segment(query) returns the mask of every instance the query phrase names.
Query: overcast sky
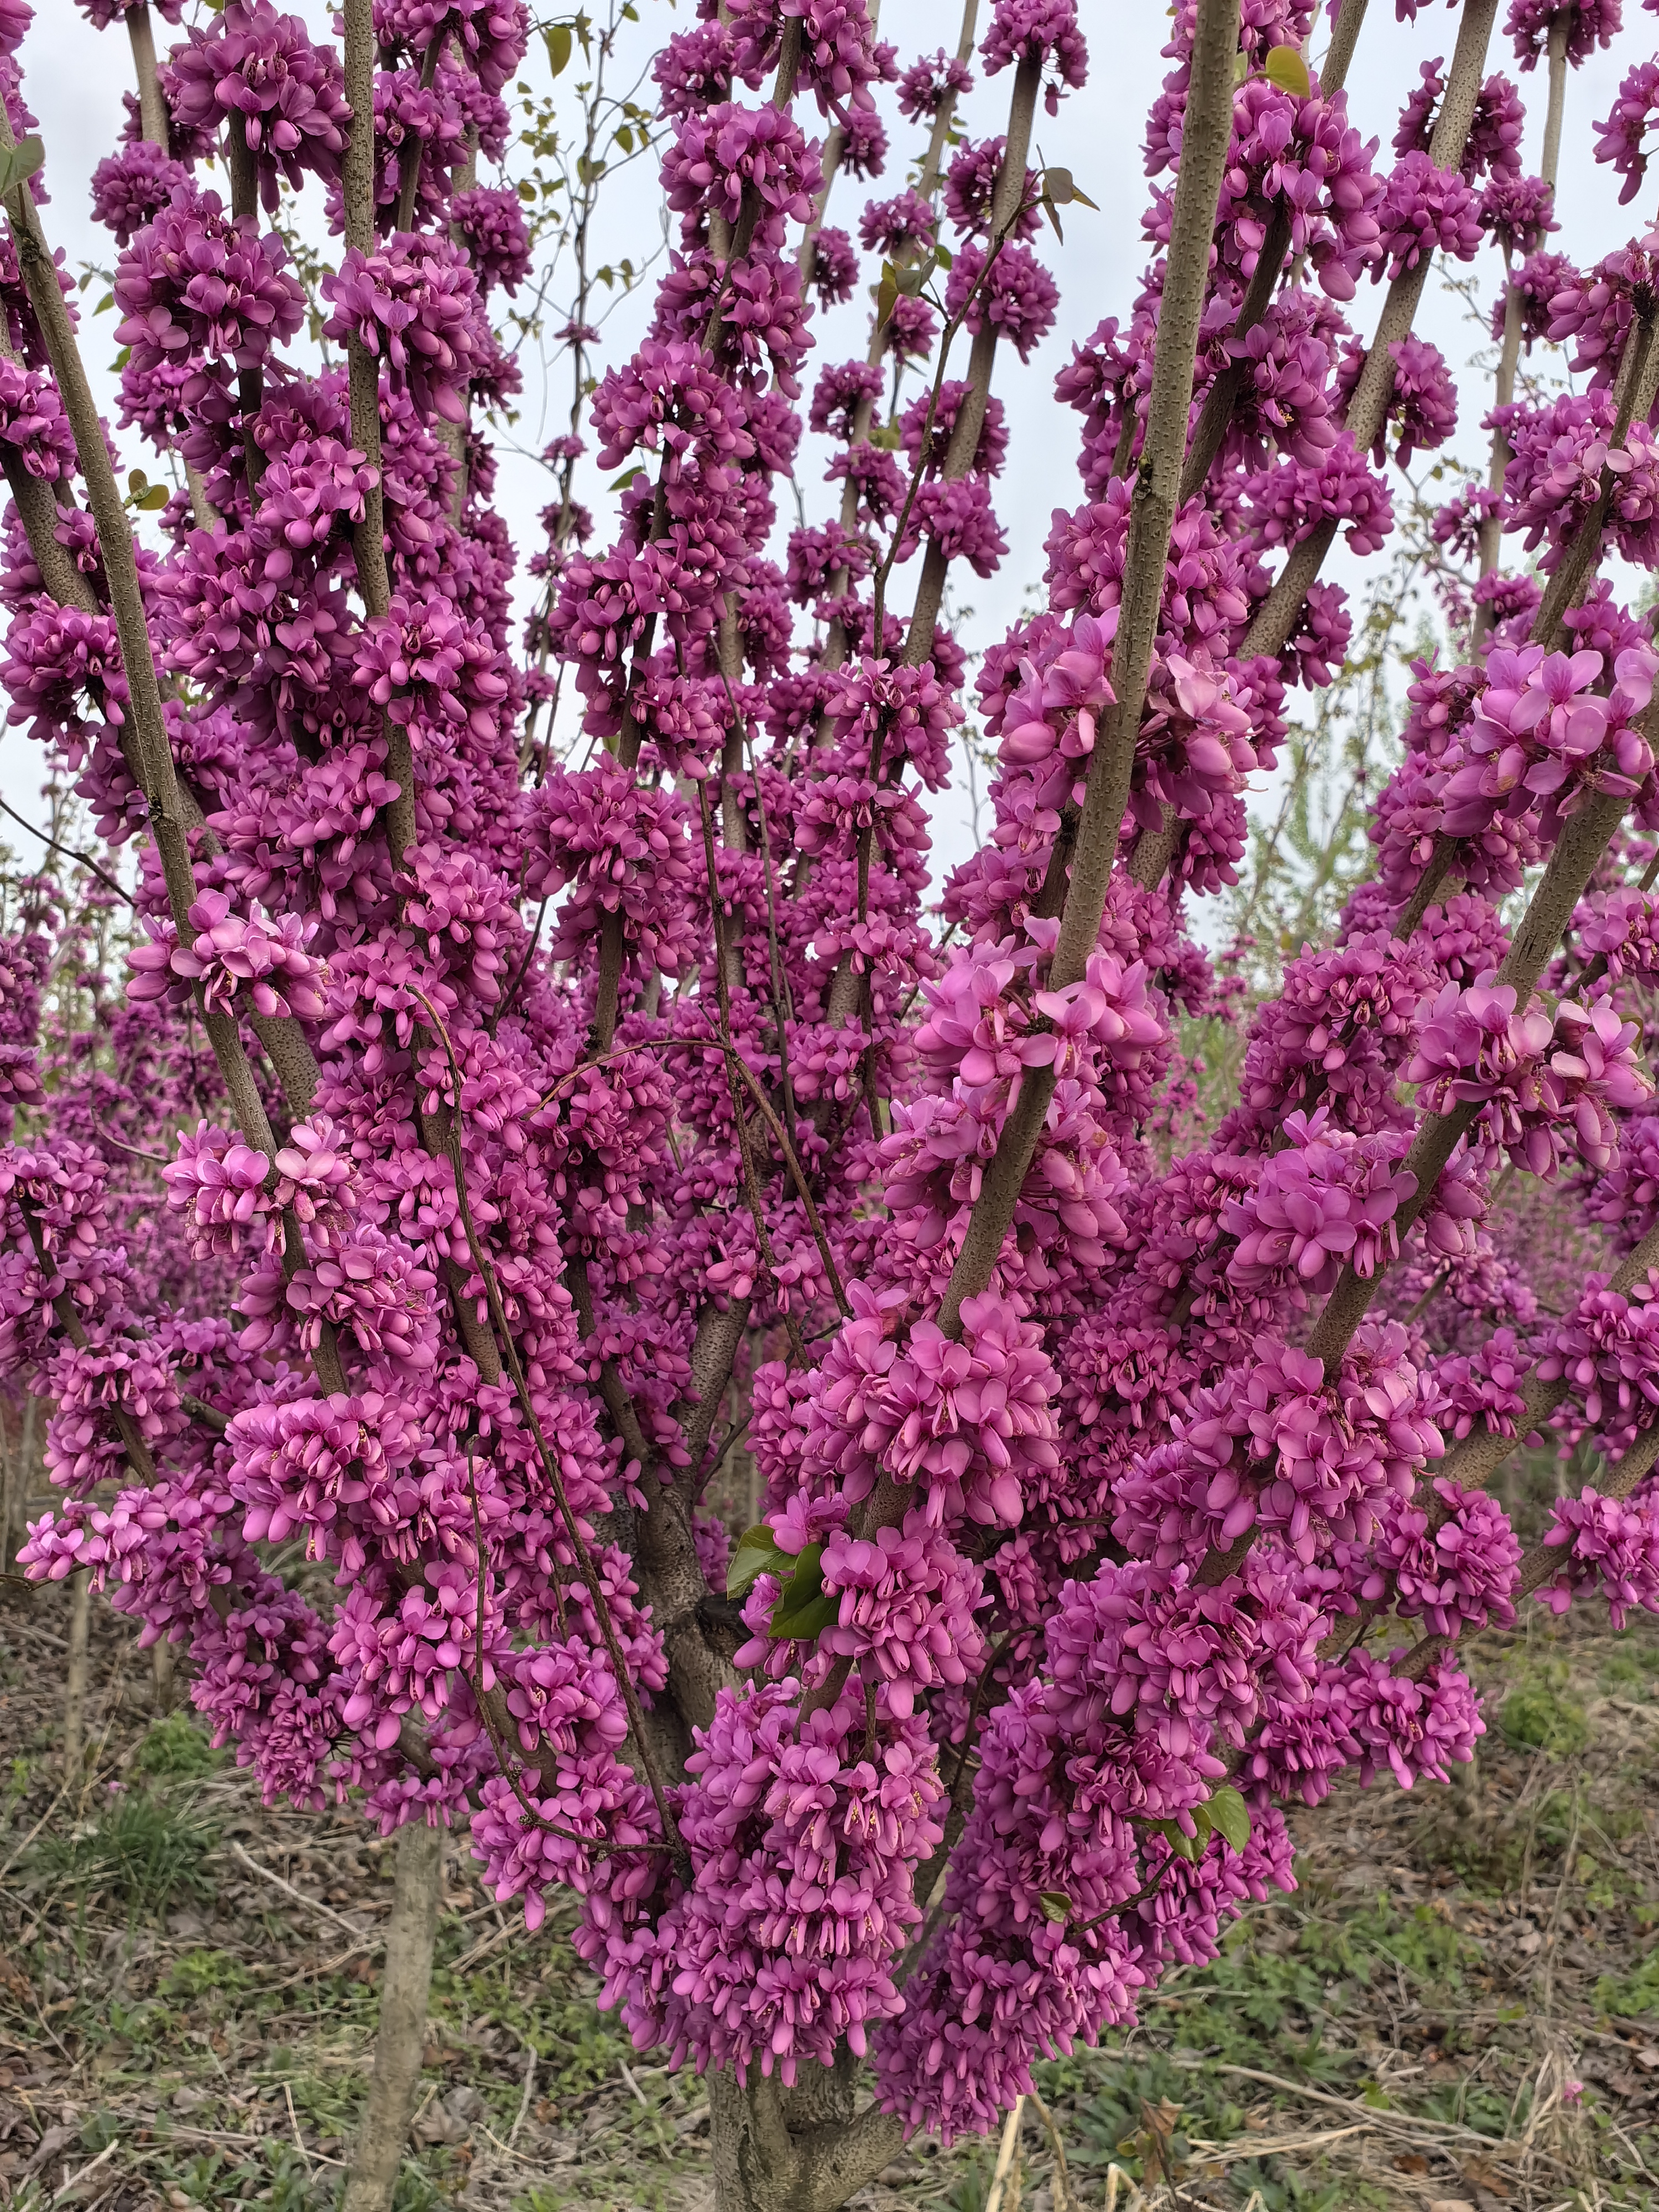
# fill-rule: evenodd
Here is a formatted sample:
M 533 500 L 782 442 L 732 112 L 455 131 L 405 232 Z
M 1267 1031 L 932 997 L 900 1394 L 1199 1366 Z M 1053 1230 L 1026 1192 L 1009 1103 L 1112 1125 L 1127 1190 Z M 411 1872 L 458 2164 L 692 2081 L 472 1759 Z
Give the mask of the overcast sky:
M 1036 144 L 1041 159 L 1067 166 L 1102 211 L 1070 210 L 1063 245 L 1047 232 L 1039 248 L 1060 284 L 1058 325 L 1026 367 L 1004 348 L 994 386 L 1007 410 L 1010 459 L 995 495 L 1011 554 L 994 580 L 966 579 L 963 641 L 980 648 L 1000 635 L 1042 576 L 1042 544 L 1054 508 L 1079 504 L 1078 417 L 1053 399 L 1053 375 L 1106 314 L 1126 315 L 1146 257 L 1139 223 L 1148 197 L 1140 151 L 1145 115 L 1166 66 L 1159 53 L 1169 17 L 1152 0 L 1080 0 L 1091 61 L 1091 82 L 1050 118 L 1039 111 Z M 111 264 L 112 244 L 88 217 L 88 178 L 120 126 L 122 94 L 132 85 L 129 45 L 119 29 L 97 33 L 70 0 L 37 0 L 35 24 L 22 48 L 26 95 L 40 119 L 52 199 L 42 217 L 73 269 Z M 1559 198 L 1564 229 L 1553 244 L 1585 264 L 1639 234 L 1655 220 L 1651 189 L 1620 210 L 1615 175 L 1592 161 L 1593 124 L 1607 113 L 1620 76 L 1654 48 L 1653 21 L 1626 0 L 1627 33 L 1571 76 Z M 1386 167 L 1399 111 L 1426 58 L 1449 53 L 1457 18 L 1439 7 L 1425 8 L 1415 25 L 1397 25 L 1385 0 L 1373 0 L 1350 78 L 1351 116 L 1367 136 L 1382 139 L 1377 165 Z M 522 556 L 536 550 L 550 479 L 532 456 L 564 423 L 568 380 L 558 369 L 551 392 L 533 349 L 525 349 L 522 418 L 505 436 L 497 497 Z M 654 161 L 620 173 L 602 207 L 602 254 L 640 258 L 663 237 Z M 959 17 L 938 0 L 886 0 L 880 27 L 907 64 L 920 51 L 956 45 Z M 872 185 L 839 178 L 827 219 L 854 233 L 865 201 L 901 190 L 916 136 L 887 100 L 892 150 L 884 178 Z M 817 324 L 817 346 L 805 365 L 807 388 L 823 362 L 864 353 L 868 308 L 863 296 Z M 1458 365 L 1480 343 L 1458 301 L 1431 283 L 1418 325 Z M 0 793 L 36 820 L 41 765 L 25 738 L 13 731 L 0 742 Z M 636 0 L 641 19 L 619 58 L 618 82 L 646 65 L 651 52 L 690 16 L 660 0 Z M 1455 450 L 1482 473 L 1487 440 L 1478 426 L 1490 400 L 1485 378 L 1467 382 Z M 1010 76 L 978 82 L 961 117 L 973 137 L 1002 131 Z M 1497 43 L 1489 62 L 1516 79 L 1529 108 L 1525 166 L 1537 168 L 1543 113 L 1544 71 L 1523 76 Z M 809 520 L 827 520 L 834 503 L 821 475 L 828 449 L 809 440 L 797 472 Z M 649 284 L 614 313 L 606 329 L 605 357 L 620 358 L 638 337 L 649 312 Z M 936 863 L 946 867 L 969 847 L 964 798 L 945 801 L 936 836 Z M 112 393 L 112 317 L 82 325 L 88 362 L 105 393 Z M 1363 335 L 1373 325 L 1382 293 L 1367 285 L 1346 312 Z M 535 93 L 549 89 L 545 53 L 533 42 L 526 76 Z M 332 9 L 306 0 L 297 11 L 323 36 Z M 128 433 L 119 458 L 126 467 L 155 463 Z M 1480 270 L 1484 294 L 1495 295 L 1500 269 L 1489 250 Z M 780 486 L 781 532 L 793 518 L 788 486 Z M 603 515 L 606 504 L 591 478 L 580 492 Z M 902 611 L 910 592 L 902 571 L 891 602 Z M 185 20 L 208 20 L 202 0 L 188 0 Z M 565 92 L 583 72 L 574 64 L 557 88 Z

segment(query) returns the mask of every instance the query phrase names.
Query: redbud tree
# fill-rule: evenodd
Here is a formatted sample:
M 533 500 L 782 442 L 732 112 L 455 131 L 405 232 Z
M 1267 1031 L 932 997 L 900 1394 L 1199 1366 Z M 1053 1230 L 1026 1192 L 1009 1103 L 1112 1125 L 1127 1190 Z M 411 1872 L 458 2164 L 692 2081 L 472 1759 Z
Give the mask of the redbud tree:
M 519 374 L 503 307 L 535 273 L 542 216 L 500 169 L 527 40 L 573 40 L 519 0 L 345 0 L 328 36 L 263 0 L 80 3 L 134 52 L 126 124 L 90 186 L 112 241 L 119 414 L 100 419 L 16 58 L 30 7 L 0 0 L 0 421 L 9 709 L 113 854 L 86 899 L 24 896 L 1 950 L 0 1359 L 47 1407 L 46 1464 L 62 1496 L 21 1553 L 37 1580 L 82 1572 L 177 1659 L 193 1704 L 273 1801 L 355 1803 L 386 1834 L 456 1840 L 533 1930 L 554 1900 L 635 2042 L 708 2074 L 721 2212 L 830 2212 L 918 2131 L 986 2130 L 1051 2056 L 1129 2021 L 1168 1967 L 1207 1960 L 1244 1900 L 1294 1883 L 1286 1804 L 1317 1805 L 1336 1780 L 1443 1783 L 1483 1731 L 1459 1639 L 1538 1601 L 1659 1608 L 1659 1126 L 1644 1063 L 1659 974 L 1653 625 L 1617 595 L 1659 558 L 1656 234 L 1581 265 L 1558 249 L 1553 189 L 1570 70 L 1620 36 L 1632 63 L 1593 149 L 1639 200 L 1659 74 L 1615 0 L 1395 0 L 1432 44 L 1389 155 L 1346 116 L 1363 1 L 1182 0 L 1146 137 L 1145 278 L 1056 379 L 1081 428 L 1076 502 L 1055 511 L 1036 611 L 969 665 L 943 618 L 951 578 L 995 571 L 1008 427 L 997 392 L 1055 318 L 1042 237 L 1084 191 L 1032 155 L 1038 111 L 1095 98 L 1075 0 L 998 0 L 950 52 L 896 54 L 860 0 L 710 0 L 662 46 L 641 112 L 672 228 L 645 337 L 608 359 L 585 312 L 564 328 L 577 399 L 541 542 L 516 549 L 489 501 Z M 1433 516 L 1446 641 L 1413 668 L 1402 744 L 1331 942 L 1304 945 L 1253 1009 L 1208 953 L 1200 908 L 1239 879 L 1250 791 L 1349 655 L 1353 617 L 1326 556 L 1383 557 L 1401 465 L 1447 441 L 1460 406 L 1492 432 L 1492 465 Z M 1413 323 L 1433 270 L 1496 276 L 1497 392 L 1464 388 Z M 928 826 L 970 705 L 996 755 L 983 845 L 939 881 Z M 1534 1432 L 1557 1432 L 1588 1479 L 1525 1550 L 1491 1481 Z M 1238 1028 L 1237 1094 L 1203 1121 L 1182 1037 L 1199 1019 Z M 114 439 L 175 469 L 136 540 Z M 814 312 L 869 289 L 868 350 L 826 360 Z M 1549 1312 L 1532 1267 L 1541 1207 L 1579 1264 Z M 746 1532 L 714 1510 L 741 1447 L 764 1492 Z M 1522 98 L 1505 64 L 1545 95 L 1544 175 L 1522 173 Z M 391 2089 L 359 2160 L 395 2164 L 410 2108 Z M 804 427 L 833 441 L 827 489 L 793 478 Z M 580 503 L 585 470 L 621 494 L 609 537 Z M 1523 373 L 1545 342 L 1569 348 L 1565 392 Z

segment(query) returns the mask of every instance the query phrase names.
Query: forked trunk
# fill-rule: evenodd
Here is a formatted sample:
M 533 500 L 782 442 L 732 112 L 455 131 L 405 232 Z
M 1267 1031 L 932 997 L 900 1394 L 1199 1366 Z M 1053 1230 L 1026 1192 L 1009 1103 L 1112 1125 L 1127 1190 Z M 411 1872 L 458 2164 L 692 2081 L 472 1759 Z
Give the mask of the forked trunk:
M 716 2212 L 835 2212 L 879 2172 L 901 2148 L 903 2132 L 897 2119 L 871 2108 L 854 2114 L 855 2064 L 845 2056 L 833 2069 L 811 2067 L 793 2090 L 752 2073 L 746 2087 L 727 2069 L 710 2072 L 711 2144 Z

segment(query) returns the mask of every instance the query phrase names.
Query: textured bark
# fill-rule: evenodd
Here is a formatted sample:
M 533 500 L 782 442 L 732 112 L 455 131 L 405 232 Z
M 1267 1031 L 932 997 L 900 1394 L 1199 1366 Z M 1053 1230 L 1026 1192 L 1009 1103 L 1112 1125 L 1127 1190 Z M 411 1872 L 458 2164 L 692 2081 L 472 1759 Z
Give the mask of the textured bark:
M 1344 86 L 1357 40 L 1365 15 L 1367 0 L 1343 0 L 1320 74 L 1320 90 L 1328 97 Z
M 159 83 L 153 21 L 148 3 L 129 7 L 126 19 L 137 82 L 140 107 L 140 127 L 143 139 L 167 152 L 170 140 L 169 116 Z
M 1553 186 L 1558 177 L 1567 69 L 1567 48 L 1572 11 L 1564 5 L 1551 21 L 1547 34 L 1547 48 L 1548 90 L 1540 173 L 1544 180 Z
M 341 2212 L 389 2212 L 414 2110 L 421 2071 L 433 1954 L 441 1893 L 445 1832 L 416 1821 L 398 1831 L 393 1903 L 387 1930 L 374 2071 L 342 2201 Z
M 854 2117 L 836 2117 L 794 2133 L 786 2117 L 786 2100 L 793 2103 L 814 2091 L 783 2092 L 774 2080 L 754 2075 L 746 2087 L 723 2069 L 709 2075 L 712 2152 L 716 2212 L 834 2212 L 879 2172 L 902 2144 L 902 2130 L 898 2119 L 872 2109 Z M 834 2100 L 841 2093 L 834 2085 L 824 2093 Z
M 154 1709 L 158 1717 L 165 1717 L 173 1711 L 176 1701 L 176 1672 L 174 1650 L 171 1643 L 165 1637 L 151 1647 L 151 1659 Z

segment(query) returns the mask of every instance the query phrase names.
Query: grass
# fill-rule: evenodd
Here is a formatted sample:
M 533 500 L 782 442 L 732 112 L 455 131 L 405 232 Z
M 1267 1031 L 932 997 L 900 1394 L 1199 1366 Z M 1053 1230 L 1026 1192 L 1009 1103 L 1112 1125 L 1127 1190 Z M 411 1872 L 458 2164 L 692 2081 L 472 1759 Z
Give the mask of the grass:
M 53 1892 L 67 1890 L 83 1901 L 94 1896 L 125 1907 L 133 1915 L 153 1917 L 179 1898 L 200 1898 L 209 1892 L 206 1862 L 217 1839 L 217 1829 L 187 1796 L 143 1787 L 115 1794 L 94 1818 L 79 1823 L 65 1834 L 46 1834 L 27 1856 L 26 1880 Z
M 1141 2203 L 1198 2212 L 1416 2212 L 1439 2197 L 1490 2212 L 1658 2212 L 1659 2100 L 1635 2054 L 1659 2039 L 1659 1873 L 1649 1810 L 1659 1771 L 1659 1626 L 1645 1622 L 1621 1638 L 1544 1626 L 1481 1662 L 1493 1725 L 1474 1791 L 1340 1788 L 1326 1808 L 1298 1816 L 1300 1890 L 1249 1908 L 1209 1966 L 1170 1974 L 1133 2030 L 1036 2069 L 1036 2082 L 1064 2142 L 1080 2209 Z M 366 1929 L 386 1906 L 390 1855 L 348 1807 L 310 1816 L 270 1809 L 187 1713 L 153 1721 L 119 1622 L 96 1615 L 99 1768 L 85 1802 L 57 1807 L 52 1657 L 0 1613 L 0 1862 L 47 1815 L 0 1890 L 0 2191 L 9 2212 L 43 2212 L 69 2173 L 115 2143 L 98 2178 L 112 2193 L 80 2212 L 321 2211 L 335 2204 L 373 2051 L 377 1954 L 349 1952 L 344 1931 L 249 1872 L 230 1844 Z M 699 2212 L 708 2204 L 707 2107 L 701 2083 L 639 2057 L 573 1958 L 561 1926 L 497 1942 L 501 1918 L 459 1851 L 447 1861 L 419 2117 L 399 2185 L 397 2211 Z M 997 2144 L 912 2145 L 859 2212 L 984 2212 Z M 1049 2140 L 1029 2112 L 1017 2160 L 1027 2212 L 1054 2179 Z M 70 2109 L 73 2129 L 40 2172 L 23 2173 L 45 2122 Z M 1569 2077 L 1586 2085 L 1572 2110 L 1559 2094 Z

